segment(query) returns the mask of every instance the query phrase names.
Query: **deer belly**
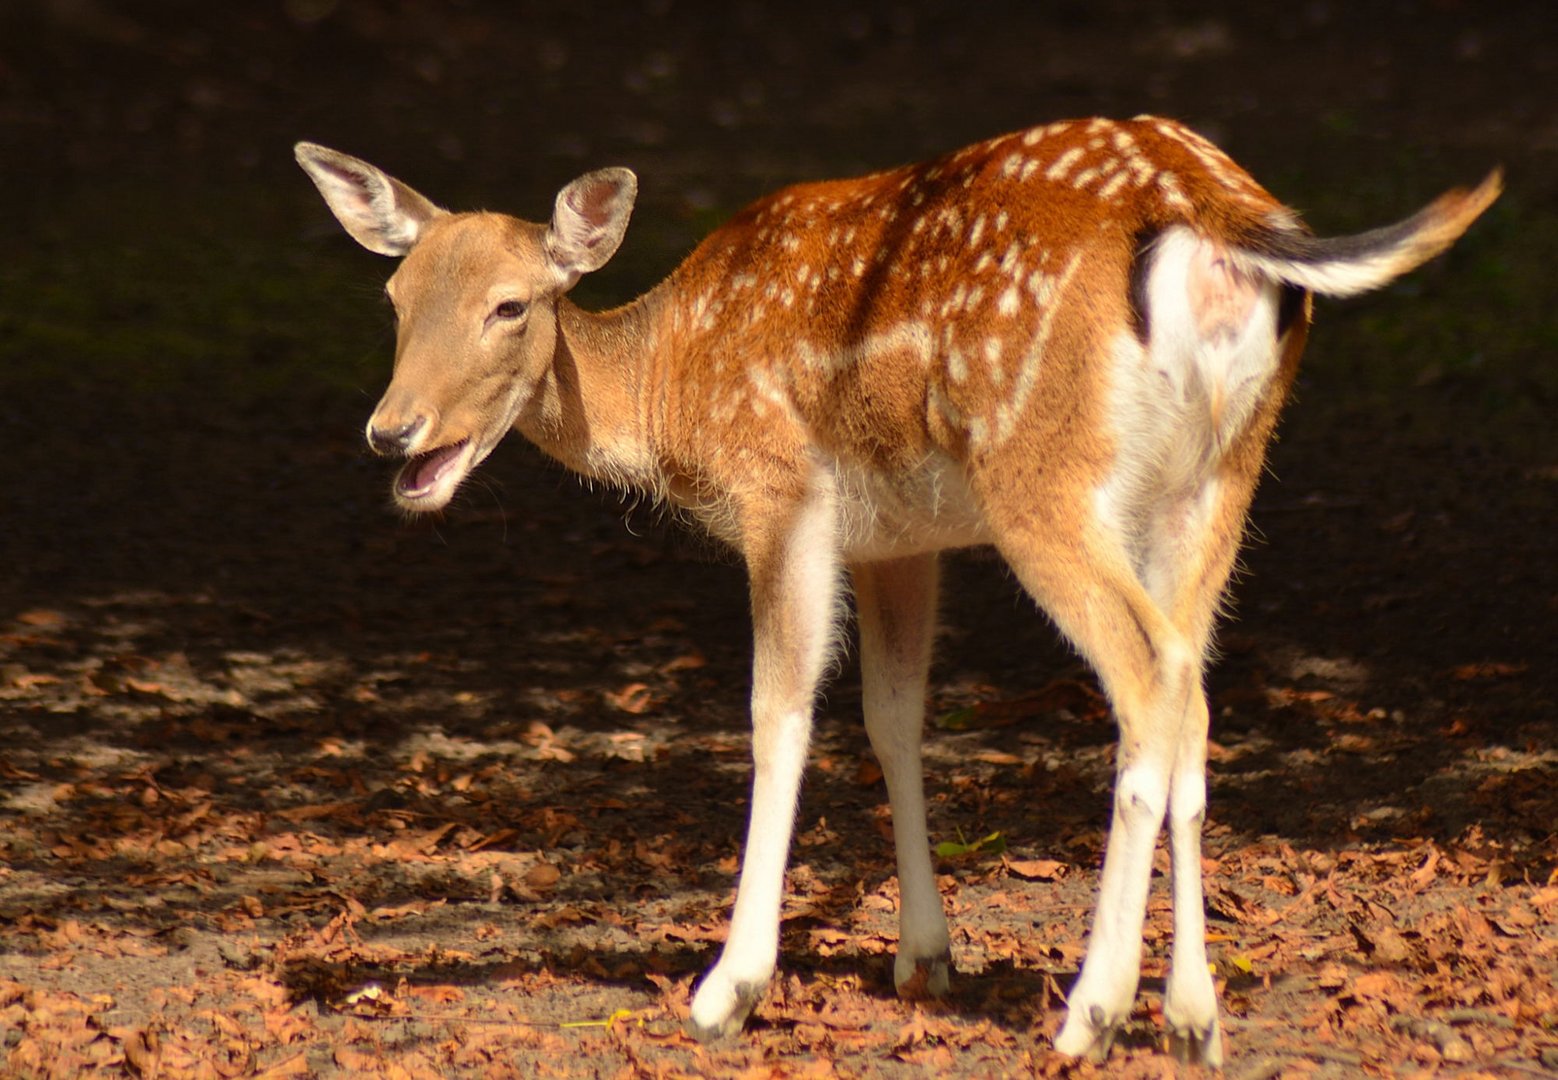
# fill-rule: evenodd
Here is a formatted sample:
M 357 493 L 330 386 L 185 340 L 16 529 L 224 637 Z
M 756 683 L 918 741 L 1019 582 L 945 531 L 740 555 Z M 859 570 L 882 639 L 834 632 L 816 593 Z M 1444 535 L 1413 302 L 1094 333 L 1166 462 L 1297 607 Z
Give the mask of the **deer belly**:
M 864 562 L 987 543 L 991 538 L 960 465 L 943 455 L 933 453 L 917 465 L 886 470 L 838 462 L 833 469 L 840 513 L 843 548 L 848 561 Z

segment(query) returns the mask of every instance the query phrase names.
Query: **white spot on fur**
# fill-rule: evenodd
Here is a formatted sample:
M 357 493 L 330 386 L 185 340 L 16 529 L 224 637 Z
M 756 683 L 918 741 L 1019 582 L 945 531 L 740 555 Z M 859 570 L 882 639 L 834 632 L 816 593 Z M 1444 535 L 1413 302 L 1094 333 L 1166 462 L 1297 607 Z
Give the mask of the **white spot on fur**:
M 1046 178 L 1053 182 L 1058 182 L 1064 178 L 1072 166 L 1081 159 L 1085 152 L 1083 148 L 1074 146 L 1061 154 L 1049 167 L 1045 173 Z
M 966 358 L 960 350 L 953 348 L 948 351 L 947 358 L 947 372 L 954 383 L 962 383 L 967 380 L 968 370 Z
M 1001 260 L 1000 267 L 1001 271 L 1011 276 L 1019 276 L 1021 271 L 1018 262 L 1020 251 L 1019 244 L 1014 241 L 1008 247 Z
M 998 337 L 992 336 L 985 339 L 983 346 L 983 353 L 991 382 L 998 388 L 1004 381 L 1005 371 L 1001 363 L 1002 354 L 1004 349 L 1004 341 Z
M 1101 186 L 1096 193 L 1101 200 L 1111 200 L 1128 181 L 1131 177 L 1127 172 L 1121 171 L 1116 173 Z
M 1023 414 L 1033 389 L 1036 385 L 1044 354 L 1052 334 L 1056 318 L 1062 307 L 1060 299 L 1081 264 L 1081 252 L 1075 252 L 1055 280 L 1053 288 L 1054 302 L 1044 306 L 1038 325 L 1020 366 L 1010 394 L 996 409 L 992 434 L 997 446 L 1011 436 Z
M 983 418 L 975 417 L 968 420 L 967 427 L 970 445 L 975 450 L 981 449 L 988 439 L 989 433 L 989 425 Z
M 796 353 L 806 368 L 820 373 L 826 378 L 831 379 L 861 363 L 885 356 L 906 354 L 915 365 L 923 368 L 929 365 L 934 353 L 933 335 L 928 325 L 921 321 L 904 321 L 884 331 L 845 345 L 837 351 L 823 351 L 804 341 L 796 343 Z
M 939 413 L 945 423 L 954 430 L 961 431 L 966 430 L 966 419 L 962 413 L 939 386 L 933 383 L 928 389 L 927 400 L 930 407 Z
M 997 303 L 997 311 L 1003 316 L 1009 317 L 1015 314 L 1018 309 L 1019 297 L 1017 288 L 1015 284 L 1008 287 L 999 297 Z
M 800 415 L 789 395 L 787 388 L 780 380 L 774 369 L 760 364 L 753 364 L 747 367 L 747 379 L 761 400 L 766 402 L 780 412 L 790 422 L 798 425 L 802 422 Z
M 1162 171 L 1157 174 L 1156 185 L 1168 206 L 1184 211 L 1191 210 L 1193 206 L 1181 187 L 1177 178 L 1172 172 Z

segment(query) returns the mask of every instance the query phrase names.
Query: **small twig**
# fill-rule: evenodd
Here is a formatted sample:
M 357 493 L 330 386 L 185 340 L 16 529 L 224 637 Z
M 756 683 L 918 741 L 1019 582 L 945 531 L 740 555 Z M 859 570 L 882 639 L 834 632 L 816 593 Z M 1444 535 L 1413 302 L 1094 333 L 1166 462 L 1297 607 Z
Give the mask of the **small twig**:
M 643 1016 L 635 1017 L 633 1010 L 625 1009 L 618 1009 L 603 1020 L 562 1022 L 557 1025 L 562 1029 L 593 1027 L 604 1027 L 609 1030 L 613 1028 L 616 1022 L 621 1019 L 632 1020 L 636 1019 L 638 1027 L 643 1027 L 645 1022 Z
M 541 1021 L 519 1018 L 480 1017 L 458 1014 L 432 1014 L 416 1012 L 394 1013 L 360 1013 L 340 1009 L 341 1014 L 362 1020 L 392 1021 L 451 1022 L 474 1025 L 513 1026 L 559 1029 L 593 1027 L 612 1027 L 614 1021 L 624 1014 L 631 1015 L 628 1010 L 620 1010 L 604 1020 L 574 1021 Z M 643 1026 L 644 1022 L 641 1018 L 638 1026 Z
M 1270 1050 L 1271 1054 L 1288 1059 L 1299 1059 L 1310 1058 L 1358 1067 L 1362 1066 L 1364 1059 L 1360 1054 L 1316 1043 L 1300 1048 L 1275 1047 Z M 1265 1063 L 1253 1073 L 1240 1078 L 1243 1080 L 1269 1080 L 1269 1077 L 1280 1073 L 1280 1062 L 1277 1074 L 1269 1071 L 1273 1063 Z
M 1491 1063 L 1494 1068 L 1507 1069 L 1552 1080 L 1554 1073 L 1550 1070 L 1516 1061 L 1505 1059 Z
M 1467 1007 L 1449 1010 L 1442 1014 L 1443 1021 L 1450 1024 L 1469 1023 L 1484 1023 L 1503 1028 L 1513 1029 L 1516 1025 L 1515 1021 L 1505 1014 L 1490 1010 Z
M 1311 1046 L 1300 1052 L 1298 1056 L 1312 1057 L 1344 1064 L 1361 1067 L 1364 1061 L 1363 1055 L 1354 1052 L 1336 1049 L 1317 1044 Z

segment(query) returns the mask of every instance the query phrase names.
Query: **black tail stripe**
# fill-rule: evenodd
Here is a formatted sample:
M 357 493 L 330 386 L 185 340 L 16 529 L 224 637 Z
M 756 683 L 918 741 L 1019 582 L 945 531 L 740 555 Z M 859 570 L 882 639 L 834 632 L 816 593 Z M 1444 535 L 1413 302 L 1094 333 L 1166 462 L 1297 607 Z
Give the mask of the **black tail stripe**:
M 1307 264 L 1361 261 L 1402 248 L 1418 235 L 1437 223 L 1443 212 L 1436 206 L 1431 206 L 1400 222 L 1352 235 L 1336 237 L 1317 237 L 1309 233 L 1280 230 L 1265 231 L 1244 241 L 1240 244 L 1259 254 Z
M 1132 328 L 1140 343 L 1145 346 L 1150 340 L 1149 309 L 1147 289 L 1152 249 L 1163 230 L 1154 227 L 1140 231 L 1135 237 L 1132 260 L 1129 273 L 1128 298 Z

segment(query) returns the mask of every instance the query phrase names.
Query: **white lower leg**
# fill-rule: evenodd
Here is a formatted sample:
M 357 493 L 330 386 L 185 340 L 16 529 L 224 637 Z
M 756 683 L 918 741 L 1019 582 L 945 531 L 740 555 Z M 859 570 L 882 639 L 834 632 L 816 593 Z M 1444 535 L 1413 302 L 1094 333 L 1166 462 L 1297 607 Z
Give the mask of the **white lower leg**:
M 1215 1066 L 1221 1063 L 1222 1049 L 1215 987 L 1210 973 L 1206 954 L 1201 855 L 1201 836 L 1206 800 L 1203 732 L 1192 732 L 1194 744 L 1182 747 L 1181 761 L 1173 776 L 1168 814 L 1172 856 L 1174 929 L 1173 949 L 1164 1002 L 1164 1016 L 1172 1039 L 1185 1055 Z
M 752 708 L 754 775 L 751 815 L 731 928 L 720 959 L 702 982 L 692 1002 L 690 1021 L 694 1034 L 705 1038 L 734 1034 L 761 995 L 776 966 L 784 875 L 811 730 L 812 704 L 831 645 L 840 589 L 836 502 L 823 476 L 803 501 L 785 508 L 788 515 L 753 516 L 751 544 L 745 551 L 751 581 L 754 635 Z
M 751 815 L 734 910 L 726 943 L 720 958 L 701 983 L 692 1003 L 691 1020 L 694 1031 L 702 1037 L 724 1036 L 738 1031 L 775 971 L 784 877 L 800 782 L 806 756 L 811 724 L 810 712 L 788 713 L 761 725 L 757 738 L 767 746 L 754 746 L 757 766 L 754 778 Z
M 941 899 L 935 883 L 928 838 L 917 739 L 912 754 L 905 753 L 890 766 L 891 755 L 878 748 L 891 803 L 900 895 L 900 936 L 894 968 L 895 986 L 906 996 L 941 996 L 949 986 L 950 937 Z
M 894 968 L 895 986 L 907 996 L 938 996 L 946 992 L 949 983 L 950 939 L 942 902 L 935 883 L 927 830 L 921 753 L 925 687 L 933 628 L 937 567 L 933 556 L 860 566 L 855 571 L 860 623 L 865 722 L 871 743 L 883 771 L 891 806 L 900 895 L 900 936 Z
M 1163 822 L 1168 796 L 1168 769 L 1166 763 L 1140 761 L 1124 767 L 1117 780 L 1113 818 L 1107 844 L 1096 913 L 1082 972 L 1068 999 L 1068 1017 L 1054 1045 L 1063 1052 L 1077 1056 L 1090 1051 L 1106 1055 L 1112 1032 L 1130 1013 L 1139 979 L 1143 924 L 1156 839 Z

